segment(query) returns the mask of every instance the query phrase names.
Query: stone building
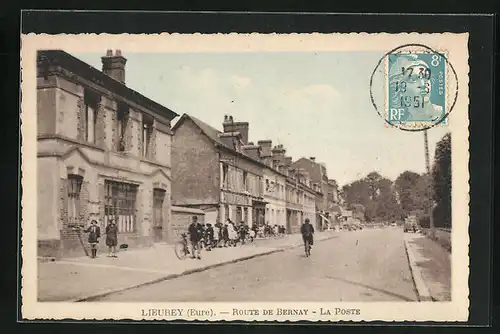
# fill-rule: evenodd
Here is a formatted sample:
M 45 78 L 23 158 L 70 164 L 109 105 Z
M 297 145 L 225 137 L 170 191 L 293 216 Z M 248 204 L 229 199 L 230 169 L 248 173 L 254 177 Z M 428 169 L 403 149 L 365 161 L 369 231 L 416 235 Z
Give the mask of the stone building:
M 307 171 L 299 168 L 294 168 L 292 162 L 292 157 L 286 156 L 286 150 L 282 144 L 274 146 L 271 150 L 272 144 L 271 140 L 257 142 L 263 149 L 263 161 L 277 173 L 282 177 L 275 176 L 276 181 L 273 186 L 278 188 L 279 200 L 277 204 L 272 198 L 264 196 L 268 206 L 271 210 L 274 205 L 278 204 L 277 210 L 284 210 L 284 215 L 278 215 L 279 219 L 279 225 L 284 225 L 289 233 L 299 233 L 301 225 L 307 217 L 313 225 L 316 223 L 316 209 L 315 200 L 317 192 L 313 189 Z
M 328 178 L 327 172 L 325 164 L 316 162 L 316 158 L 312 157 L 310 159 L 302 158 L 296 161 L 292 165 L 293 168 L 298 168 L 308 172 L 312 186 L 317 192 L 316 194 L 317 226 L 322 229 L 328 226 L 332 226 L 336 224 L 335 219 L 336 215 L 340 214 L 337 183 L 332 179 Z
M 261 150 L 260 160 L 267 166 L 263 168 L 263 187 L 264 191 L 263 196 L 266 203 L 265 216 L 265 222 L 271 225 L 277 225 L 286 227 L 286 182 L 287 174 L 281 163 L 281 158 L 285 151 L 282 146 L 277 146 L 273 148 L 271 140 L 261 140 L 257 142 Z
M 146 245 L 166 239 L 169 235 L 171 198 L 171 120 L 177 117 L 176 113 L 127 87 L 125 83 L 125 59 L 119 50 L 114 53 L 110 49 L 102 59 L 102 72 L 62 50 L 38 51 L 37 62 L 37 128 L 38 216 L 37 223 L 39 256 L 70 256 L 83 254 L 81 236 L 86 245 L 86 236 L 77 232 L 77 227 L 88 226 L 91 220 L 97 220 L 103 231 L 110 218 L 117 223 L 119 231 L 119 243 L 132 247 L 137 244 Z
M 234 222 L 243 221 L 248 224 L 264 219 L 265 209 L 265 203 L 263 199 L 262 174 L 262 168 L 266 166 L 256 158 L 259 154 L 259 147 L 247 144 L 249 127 L 247 122 L 235 122 L 231 116 L 225 116 L 222 132 L 192 116 L 184 114 L 173 127 L 172 164 L 173 185 L 172 192 L 172 200 L 175 205 L 202 209 L 205 213 L 205 221 L 213 223 L 218 221 L 222 222 L 229 218 Z
M 308 172 L 288 165 L 286 166 L 288 175 L 287 180 L 287 197 L 286 201 L 287 211 L 287 228 L 293 233 L 299 233 L 301 224 L 308 218 L 313 226 L 317 227 L 316 206 L 316 196 L 318 195 L 317 191 L 312 188 Z

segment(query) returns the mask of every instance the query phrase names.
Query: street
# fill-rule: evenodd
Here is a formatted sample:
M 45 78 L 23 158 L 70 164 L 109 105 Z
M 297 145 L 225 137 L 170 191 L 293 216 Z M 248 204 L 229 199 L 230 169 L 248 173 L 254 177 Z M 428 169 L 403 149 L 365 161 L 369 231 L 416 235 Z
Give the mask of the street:
M 382 229 L 367 229 L 349 232 L 339 232 L 338 236 L 332 239 L 315 243 L 311 257 L 306 258 L 302 247 L 215 268 L 205 271 L 109 295 L 99 300 L 104 301 L 140 301 L 149 302 L 172 301 L 316 301 L 417 301 L 416 295 L 404 246 L 402 229 L 389 227 Z

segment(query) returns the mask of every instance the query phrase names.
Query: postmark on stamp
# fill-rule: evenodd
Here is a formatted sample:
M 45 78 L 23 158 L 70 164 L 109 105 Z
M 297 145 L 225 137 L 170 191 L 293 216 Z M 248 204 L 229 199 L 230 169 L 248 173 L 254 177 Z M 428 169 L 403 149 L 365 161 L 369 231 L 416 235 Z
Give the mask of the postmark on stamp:
M 434 50 L 427 46 L 418 44 L 407 44 L 394 49 L 385 54 L 378 64 L 372 76 L 372 89 L 374 76 L 380 75 L 379 82 L 385 86 L 384 94 L 378 96 L 379 102 L 384 107 L 380 108 L 372 92 L 372 102 L 379 115 L 385 120 L 386 125 L 409 131 L 421 131 L 436 126 L 448 126 L 447 118 L 456 103 L 458 88 L 455 70 L 448 60 L 446 52 Z

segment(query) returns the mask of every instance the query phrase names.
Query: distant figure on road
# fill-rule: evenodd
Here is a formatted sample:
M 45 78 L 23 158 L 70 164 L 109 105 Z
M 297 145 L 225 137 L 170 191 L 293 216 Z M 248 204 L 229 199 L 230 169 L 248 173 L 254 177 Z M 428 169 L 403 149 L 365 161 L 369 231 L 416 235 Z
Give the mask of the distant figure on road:
M 303 238 L 304 246 L 305 246 L 307 239 L 312 249 L 312 245 L 314 244 L 314 237 L 313 239 L 314 233 L 314 227 L 310 224 L 310 220 L 307 218 L 306 218 L 304 223 L 301 227 L 301 233 Z
M 198 221 L 198 217 L 197 216 L 193 216 L 192 218 L 192 222 L 189 227 L 188 231 L 190 235 L 190 240 L 192 249 L 191 258 L 195 259 L 193 258 L 201 259 L 200 250 L 200 242 L 203 235 L 203 231 L 202 226 Z
M 88 237 L 88 241 L 91 247 L 91 258 L 96 258 L 97 256 L 97 246 L 99 242 L 100 234 L 100 228 L 97 224 L 97 220 L 92 220 L 91 222 L 91 226 L 84 230 L 85 233 L 89 233 Z
M 108 246 L 109 254 L 108 252 L 108 257 L 118 257 L 116 256 L 117 236 L 118 230 L 117 226 L 112 219 L 110 219 L 107 226 L 106 227 L 106 245 Z

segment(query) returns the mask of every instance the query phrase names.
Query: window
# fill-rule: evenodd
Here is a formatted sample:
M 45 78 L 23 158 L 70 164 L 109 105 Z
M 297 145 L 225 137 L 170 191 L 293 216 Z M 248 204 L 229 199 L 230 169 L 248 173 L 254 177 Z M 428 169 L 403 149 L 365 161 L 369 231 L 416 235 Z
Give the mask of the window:
M 228 166 L 227 164 L 223 164 L 222 167 L 223 173 L 222 177 L 223 183 L 223 188 L 227 188 L 228 186 Z
M 144 157 L 151 158 L 151 141 L 153 129 L 153 122 L 154 122 L 153 118 L 148 117 L 145 115 L 143 115 L 142 127 L 143 127 L 142 135 L 143 151 L 142 153 Z
M 125 134 L 128 121 L 128 107 L 122 104 L 118 104 L 117 119 L 117 145 L 116 149 L 120 152 L 124 152 L 126 147 L 125 142 Z
M 248 208 L 246 207 L 242 210 L 244 210 L 243 215 L 243 221 L 247 224 L 249 223 L 248 218 Z
M 245 170 L 243 173 L 243 189 L 246 191 L 248 191 L 249 187 L 248 186 L 248 174 Z
M 242 220 L 242 208 L 238 206 L 236 209 L 236 219 L 235 223 L 240 223 Z
M 104 224 L 107 225 L 109 219 L 113 219 L 118 227 L 118 231 L 122 233 L 135 232 L 136 228 L 135 214 L 136 208 L 136 197 L 138 186 L 132 184 L 115 182 L 113 181 L 106 181 L 105 186 L 105 215 Z
M 229 218 L 229 207 L 228 205 L 224 205 L 225 219 L 226 222 Z
M 98 104 L 98 95 L 88 90 L 85 90 L 84 95 L 84 140 L 90 143 L 95 143 L 96 137 L 97 112 Z
M 83 178 L 78 175 L 68 175 L 67 185 L 68 187 L 67 191 L 68 193 L 68 225 L 74 225 L 81 224 L 80 217 L 80 195 L 82 183 Z
M 269 180 L 270 179 L 267 179 L 265 180 L 266 184 L 266 192 L 269 192 L 270 191 Z

